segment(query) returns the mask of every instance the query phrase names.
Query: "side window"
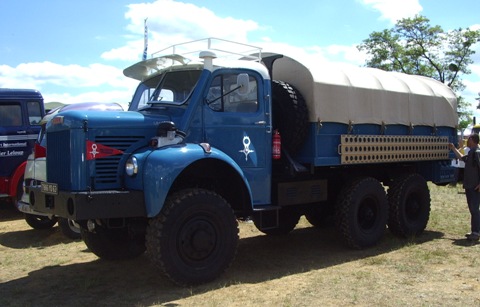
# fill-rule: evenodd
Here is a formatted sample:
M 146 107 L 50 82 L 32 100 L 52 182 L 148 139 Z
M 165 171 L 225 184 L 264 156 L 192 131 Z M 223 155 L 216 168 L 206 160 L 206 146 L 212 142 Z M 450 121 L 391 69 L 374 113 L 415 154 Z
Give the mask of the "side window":
M 138 104 L 137 108 L 139 109 L 144 107 L 146 106 L 149 99 L 155 89 L 156 88 L 146 88 L 142 93 L 140 99 L 138 100 Z
M 22 124 L 22 117 L 21 106 L 17 104 L 4 104 L 0 105 L 0 126 L 21 126 Z
M 39 125 L 40 122 L 42 118 L 40 103 L 35 101 L 31 101 L 33 102 L 27 102 L 27 109 L 29 121 L 30 125 Z
M 238 78 L 239 74 L 224 74 L 215 77 L 209 89 L 207 96 L 207 103 L 212 110 L 222 112 L 253 113 L 258 110 L 258 103 L 257 96 L 258 88 L 256 79 L 250 75 L 249 78 L 248 90 L 242 93 L 238 90 Z

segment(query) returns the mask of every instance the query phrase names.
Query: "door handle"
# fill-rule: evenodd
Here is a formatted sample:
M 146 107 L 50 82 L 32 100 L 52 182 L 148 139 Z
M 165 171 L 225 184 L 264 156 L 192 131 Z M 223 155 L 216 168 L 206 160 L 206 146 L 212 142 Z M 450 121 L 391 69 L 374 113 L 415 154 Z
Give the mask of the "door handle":
M 266 121 L 258 121 L 254 123 L 257 125 L 265 125 L 266 123 Z

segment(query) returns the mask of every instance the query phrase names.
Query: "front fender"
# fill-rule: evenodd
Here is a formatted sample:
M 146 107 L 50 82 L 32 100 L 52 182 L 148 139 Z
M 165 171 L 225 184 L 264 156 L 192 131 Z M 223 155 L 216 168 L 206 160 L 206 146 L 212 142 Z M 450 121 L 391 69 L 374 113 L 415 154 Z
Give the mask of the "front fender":
M 152 217 L 158 214 L 163 207 L 164 203 L 172 185 L 181 172 L 194 162 L 203 159 L 217 159 L 223 161 L 235 170 L 242 179 L 247 189 L 251 199 L 251 190 L 247 180 L 241 168 L 230 157 L 220 150 L 213 148 L 210 153 L 206 153 L 200 145 L 196 144 L 180 144 L 157 149 L 146 156 L 145 161 L 142 166 L 143 174 L 142 178 L 147 216 Z

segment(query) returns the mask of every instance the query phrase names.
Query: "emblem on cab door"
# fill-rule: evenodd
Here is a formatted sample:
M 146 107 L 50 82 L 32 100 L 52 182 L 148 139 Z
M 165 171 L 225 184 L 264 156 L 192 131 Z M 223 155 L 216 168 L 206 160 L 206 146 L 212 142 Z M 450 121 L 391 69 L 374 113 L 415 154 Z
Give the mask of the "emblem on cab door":
M 238 152 L 240 152 L 244 153 L 245 157 L 245 161 L 247 161 L 250 153 L 254 153 L 255 151 L 251 149 L 250 150 L 251 141 L 248 135 L 244 135 L 243 139 L 243 143 L 244 147 L 243 149 Z

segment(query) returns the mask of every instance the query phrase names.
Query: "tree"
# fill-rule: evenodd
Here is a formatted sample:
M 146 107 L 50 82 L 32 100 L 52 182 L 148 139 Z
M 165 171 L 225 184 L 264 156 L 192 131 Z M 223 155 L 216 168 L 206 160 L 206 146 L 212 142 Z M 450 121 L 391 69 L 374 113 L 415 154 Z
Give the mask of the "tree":
M 472 111 L 468 110 L 469 105 L 462 96 L 458 96 L 457 99 L 457 105 L 458 121 L 459 119 L 458 125 L 462 138 L 464 134 L 464 131 L 471 123 L 472 125 L 473 117 Z
M 380 32 L 374 32 L 357 47 L 360 51 L 366 51 L 370 57 L 366 62 L 366 66 L 382 69 L 388 71 L 394 71 L 430 77 L 448 85 L 458 96 L 459 128 L 463 130 L 470 124 L 472 112 L 467 111 L 468 102 L 458 95 L 465 87 L 461 79 L 461 75 L 470 74 L 469 65 L 473 63 L 471 57 L 475 52 L 471 47 L 480 40 L 480 30 L 473 30 L 460 28 L 446 32 L 439 26 L 431 26 L 428 18 L 418 15 L 413 18 L 400 19 L 392 29 L 386 29 Z

